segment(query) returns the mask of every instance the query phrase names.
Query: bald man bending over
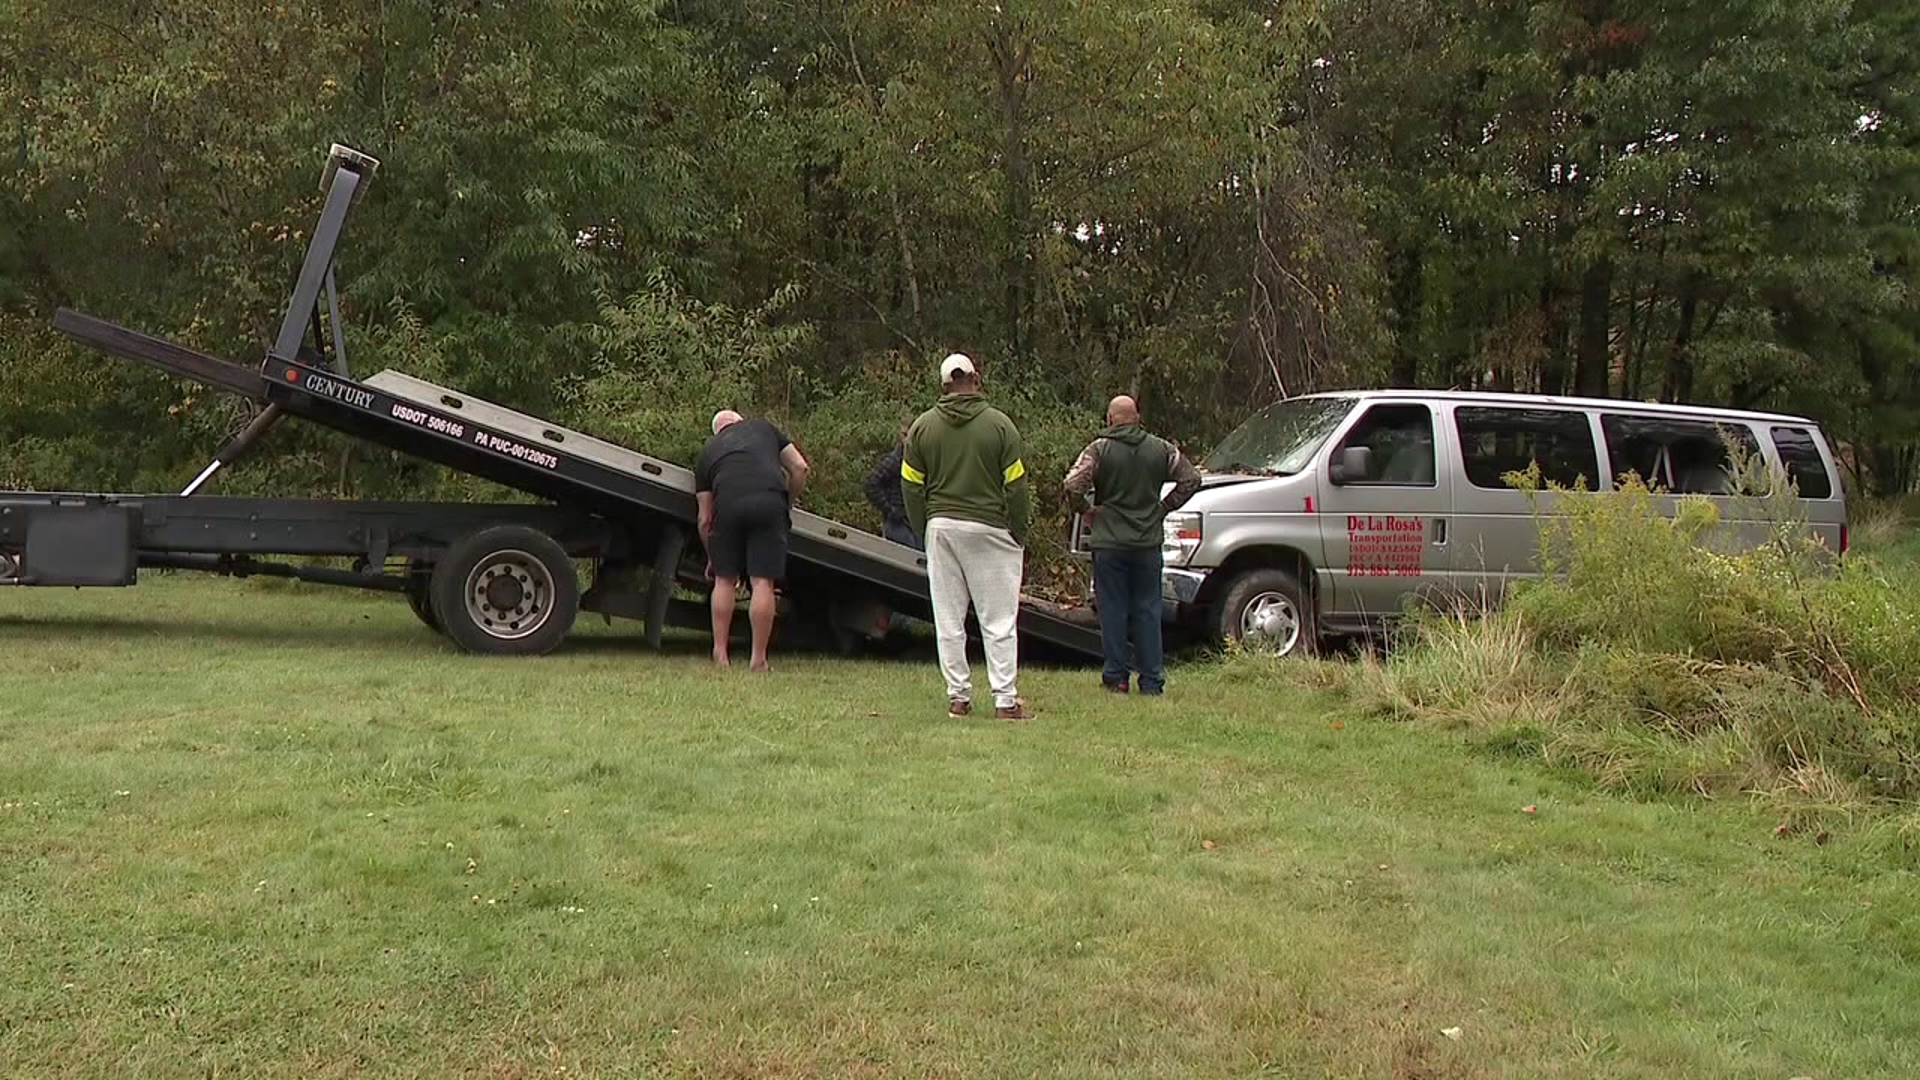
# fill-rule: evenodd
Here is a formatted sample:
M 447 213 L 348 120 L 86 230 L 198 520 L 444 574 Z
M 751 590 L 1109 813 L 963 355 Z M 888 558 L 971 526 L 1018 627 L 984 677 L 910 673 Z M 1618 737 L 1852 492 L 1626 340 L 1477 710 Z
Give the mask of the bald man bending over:
M 1158 696 L 1165 686 L 1161 629 L 1163 519 L 1190 499 L 1201 485 L 1199 473 L 1176 446 L 1145 431 L 1135 399 L 1124 395 L 1113 398 L 1107 409 L 1107 429 L 1083 450 L 1063 482 L 1069 498 L 1091 507 L 1092 529 L 1088 544 L 1093 553 L 1095 589 L 1105 656 L 1102 684 L 1111 692 L 1128 693 L 1132 670 L 1138 670 L 1140 693 Z M 1160 492 L 1169 480 L 1174 486 L 1163 498 Z
M 784 575 L 791 526 L 790 503 L 804 489 L 810 465 L 782 431 L 764 419 L 745 419 L 734 410 L 722 410 L 713 416 L 712 434 L 694 466 L 699 528 L 715 582 L 711 602 L 714 663 L 728 667 L 730 634 L 741 576 L 750 577 L 751 669 L 769 671 L 768 652 L 776 611 L 775 585 Z

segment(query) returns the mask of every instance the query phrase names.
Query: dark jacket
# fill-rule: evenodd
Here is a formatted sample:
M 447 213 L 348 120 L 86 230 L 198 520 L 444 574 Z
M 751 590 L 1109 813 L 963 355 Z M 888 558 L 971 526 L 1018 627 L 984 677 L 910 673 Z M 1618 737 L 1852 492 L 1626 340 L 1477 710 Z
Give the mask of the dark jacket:
M 868 501 L 880 513 L 884 524 L 905 526 L 909 523 L 902 487 L 902 474 L 903 446 L 896 445 L 878 460 L 863 485 L 863 491 Z
M 976 522 L 1006 529 L 1023 545 L 1031 522 L 1031 501 L 1021 436 L 1010 419 L 975 393 L 943 395 L 936 406 L 921 415 L 910 428 L 901 464 L 902 489 L 911 527 L 924 537 L 929 518 L 947 518 Z
M 1111 427 L 1084 449 L 1063 483 L 1069 497 L 1088 501 L 1097 509 L 1087 546 L 1095 550 L 1144 550 L 1163 546 L 1163 518 L 1191 498 L 1202 482 L 1198 472 L 1179 449 L 1136 424 Z M 1160 489 L 1171 480 L 1174 488 L 1163 498 Z

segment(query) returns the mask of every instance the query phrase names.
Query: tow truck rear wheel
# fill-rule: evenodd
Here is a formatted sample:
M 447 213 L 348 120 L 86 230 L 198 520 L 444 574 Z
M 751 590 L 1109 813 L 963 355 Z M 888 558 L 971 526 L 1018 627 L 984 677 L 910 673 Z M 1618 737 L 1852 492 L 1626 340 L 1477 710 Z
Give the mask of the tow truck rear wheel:
M 444 631 L 460 648 L 471 653 L 503 655 L 542 655 L 554 649 L 568 633 L 578 612 L 579 590 L 573 563 L 562 548 L 543 532 L 520 526 L 502 526 L 484 529 L 454 544 L 434 566 L 431 583 L 432 610 Z
M 408 583 L 405 595 L 410 608 L 423 624 L 436 633 L 444 632 L 433 607 L 431 595 L 433 563 L 410 559 L 408 569 Z

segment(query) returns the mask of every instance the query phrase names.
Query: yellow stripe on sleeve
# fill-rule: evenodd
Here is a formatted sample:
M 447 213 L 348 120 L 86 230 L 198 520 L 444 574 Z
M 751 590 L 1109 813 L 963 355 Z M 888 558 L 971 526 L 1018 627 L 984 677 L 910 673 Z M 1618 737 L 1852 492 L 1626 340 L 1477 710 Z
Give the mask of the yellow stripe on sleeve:
M 923 485 L 925 484 L 925 474 L 908 463 L 903 458 L 901 470 L 901 478 L 906 482 Z
M 1005 485 L 1010 485 L 1026 475 L 1026 469 L 1023 459 L 1018 459 L 1005 469 L 1003 475 Z

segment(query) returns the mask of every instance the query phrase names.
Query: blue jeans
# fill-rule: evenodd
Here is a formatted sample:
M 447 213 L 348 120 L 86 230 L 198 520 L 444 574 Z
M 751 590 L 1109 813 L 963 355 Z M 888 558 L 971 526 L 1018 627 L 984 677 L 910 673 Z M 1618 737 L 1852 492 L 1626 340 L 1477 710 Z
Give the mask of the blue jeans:
M 915 535 L 910 525 L 903 521 L 898 522 L 890 520 L 883 522 L 882 536 L 886 539 L 919 550 L 924 550 L 924 544 L 920 537 Z
M 1093 552 L 1094 585 L 1105 658 L 1102 680 L 1109 686 L 1124 687 L 1130 682 L 1129 652 L 1138 671 L 1140 692 L 1151 695 L 1161 693 L 1164 687 L 1164 664 L 1162 640 L 1162 552 L 1157 548 L 1142 550 L 1097 550 Z

